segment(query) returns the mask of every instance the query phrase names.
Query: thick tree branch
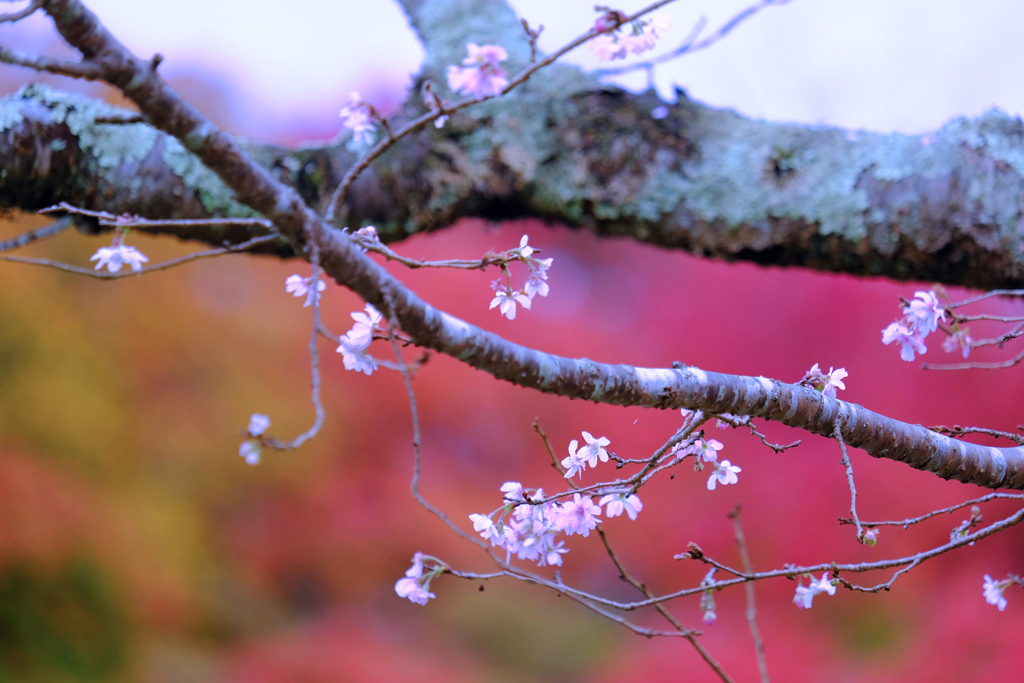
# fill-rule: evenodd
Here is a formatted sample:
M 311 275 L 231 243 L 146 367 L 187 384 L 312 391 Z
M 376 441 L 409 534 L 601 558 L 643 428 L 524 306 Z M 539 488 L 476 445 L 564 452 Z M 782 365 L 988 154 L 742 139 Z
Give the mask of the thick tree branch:
M 887 135 L 757 121 L 681 98 L 664 120 L 652 120 L 649 112 L 662 104 L 654 94 L 630 95 L 602 85 L 571 67 L 557 65 L 537 74 L 508 97 L 458 113 L 443 132 L 430 126 L 396 145 L 359 178 L 349 192 L 349 222 L 354 226 L 373 223 L 385 242 L 445 227 L 460 217 L 506 218 L 532 216 L 709 256 L 991 288 L 1020 286 L 1024 280 L 1024 164 L 1017 159 L 1024 144 L 1024 123 L 993 111 L 974 120 L 958 119 L 928 136 Z M 0 101 L 0 151 L 7 173 L 0 181 L 0 206 L 33 210 L 65 200 L 80 207 L 164 218 L 250 215 L 241 202 L 183 146 L 143 124 L 96 124 L 94 119 L 124 115 L 124 110 L 36 85 Z M 354 158 L 341 144 L 295 152 L 267 146 L 241 145 L 271 176 L 296 188 L 309 206 L 322 206 Z M 530 50 L 521 28 L 512 21 L 496 21 L 493 27 L 474 24 L 471 39 L 505 41 L 513 59 L 526 64 Z M 249 233 L 199 229 L 174 233 L 216 244 L 245 241 Z M 426 111 L 416 95 L 395 118 L 398 124 Z M 446 33 L 427 45 L 447 55 L 455 38 Z M 431 30 L 442 18 L 413 13 L 415 25 Z

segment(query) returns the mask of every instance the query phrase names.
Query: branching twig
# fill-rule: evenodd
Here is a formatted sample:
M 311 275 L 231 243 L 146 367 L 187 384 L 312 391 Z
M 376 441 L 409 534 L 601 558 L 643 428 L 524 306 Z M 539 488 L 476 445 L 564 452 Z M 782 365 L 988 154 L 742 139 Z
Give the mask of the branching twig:
M 756 611 L 754 585 L 751 581 L 745 584 L 747 603 L 746 615 L 754 643 L 759 672 L 762 683 L 769 683 L 769 677 L 763 643 L 756 620 Z M 737 505 L 735 509 L 728 515 L 732 521 L 735 536 L 745 574 L 754 574 L 754 572 L 740 518 L 741 505 Z
M 930 427 L 931 430 L 941 434 L 958 437 L 974 433 L 1004 438 L 1014 441 L 1020 445 L 1024 445 L 1024 436 L 1012 433 L 985 428 L 971 427 L 963 427 L 959 425 L 954 425 L 953 427 L 937 426 Z
M 650 71 L 657 65 L 688 54 L 703 50 L 714 45 L 744 21 L 763 9 L 770 6 L 779 6 L 787 3 L 791 0 L 761 0 L 741 11 L 724 24 L 716 31 L 704 39 L 696 41 L 707 20 L 702 17 L 693 28 L 681 45 L 669 52 L 649 60 L 619 67 L 613 67 L 598 69 L 592 73 L 600 77 L 617 75 L 639 70 L 646 70 Z
M 923 363 L 920 368 L 928 370 L 954 370 L 977 369 L 1002 369 L 1012 367 L 1020 363 L 1024 358 L 1024 351 L 1021 351 L 1019 354 L 1010 359 L 1004 361 L 990 362 L 970 362 L 954 364 L 941 364 Z
M 135 271 L 116 272 L 114 273 L 98 271 L 71 265 L 62 262 L 46 259 L 0 255 L 0 260 L 4 261 L 49 267 L 66 272 L 102 280 L 112 280 L 139 276 L 167 269 L 193 261 L 220 256 L 227 254 L 242 252 L 253 247 L 279 239 L 278 235 L 264 235 L 238 244 L 218 249 L 197 252 Z
M 952 513 L 965 507 L 982 503 L 997 499 L 1005 499 L 1024 500 L 1024 495 L 1018 494 L 998 493 L 998 492 L 960 503 L 956 505 L 927 513 L 918 517 L 896 521 L 862 522 L 862 526 L 866 528 L 872 528 L 884 526 L 901 526 L 905 529 L 910 526 L 939 515 Z M 854 524 L 853 520 L 846 518 L 839 518 L 840 524 Z
M 842 463 L 844 465 L 851 495 L 851 513 L 853 521 L 856 527 L 856 537 L 859 542 L 865 543 L 864 531 L 858 516 L 856 508 L 856 503 L 857 493 L 855 485 L 851 461 L 848 456 L 846 446 L 841 433 L 838 421 L 834 427 L 833 437 L 841 447 Z
M 532 63 L 509 81 L 499 94 L 484 97 L 467 99 L 440 109 L 435 109 L 415 119 L 376 144 L 359 159 L 344 176 L 332 195 L 324 216 L 325 221 L 329 224 L 333 223 L 338 206 L 343 203 L 348 190 L 361 173 L 375 160 L 401 139 L 435 121 L 441 116 L 448 115 L 470 106 L 503 96 L 526 81 L 536 72 L 552 63 L 563 55 L 587 41 L 601 34 L 594 27 L 590 30 L 543 59 Z M 652 4 L 626 18 L 627 23 L 674 1 L 675 0 L 658 0 Z

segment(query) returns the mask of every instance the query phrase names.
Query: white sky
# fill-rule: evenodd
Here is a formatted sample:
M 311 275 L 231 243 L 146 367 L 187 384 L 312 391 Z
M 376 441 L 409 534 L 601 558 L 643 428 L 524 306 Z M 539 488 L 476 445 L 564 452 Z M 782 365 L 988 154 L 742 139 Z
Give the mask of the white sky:
M 794 0 L 788 5 L 764 10 L 710 50 L 658 68 L 657 84 L 668 97 L 672 83 L 684 87 L 693 98 L 760 117 L 887 131 L 918 132 L 933 129 L 957 114 L 975 115 L 995 105 L 1012 114 L 1024 111 L 1024 1 L 1010 0 Z M 163 53 L 165 74 L 205 74 L 247 118 L 247 133 L 274 135 L 297 126 L 329 135 L 336 124 L 337 111 L 350 90 L 359 90 L 366 99 L 386 105 L 402 100 L 406 75 L 416 70 L 423 53 L 397 5 L 387 0 L 148 0 L 85 0 L 115 34 L 140 55 Z M 540 45 L 550 50 L 578 34 L 593 17 L 594 0 L 511 0 L 520 15 L 547 27 Z M 666 47 L 681 41 L 699 16 L 707 15 L 709 31 L 754 0 L 681 0 L 665 9 L 675 24 L 664 40 Z M 28 23 L 0 29 L 0 41 L 9 46 L 37 46 L 53 30 L 41 16 Z M 631 12 L 646 3 L 624 0 L 621 8 Z M 574 59 L 593 64 L 583 47 Z

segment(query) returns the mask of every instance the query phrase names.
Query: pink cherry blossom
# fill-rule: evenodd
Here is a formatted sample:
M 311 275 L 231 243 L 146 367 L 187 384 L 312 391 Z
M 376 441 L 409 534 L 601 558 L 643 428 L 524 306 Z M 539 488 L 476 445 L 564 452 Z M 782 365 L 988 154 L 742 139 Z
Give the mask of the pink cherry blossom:
M 578 473 L 582 476 L 582 472 L 586 470 L 586 460 L 583 456 L 584 450 L 578 448 L 578 440 L 573 439 L 569 445 L 569 456 L 561 461 L 562 468 L 566 469 L 565 478 L 570 479 Z
M 504 71 L 498 64 L 508 58 L 506 50 L 499 45 L 487 45 L 479 46 L 474 43 L 467 43 L 468 56 L 463 59 L 463 67 L 452 65 L 448 67 L 447 74 L 448 85 L 452 91 L 480 98 L 498 95 L 509 83 Z
M 510 320 L 514 320 L 516 315 L 516 305 L 517 303 L 527 309 L 531 309 L 531 300 L 527 295 L 519 291 L 512 291 L 508 288 L 498 292 L 491 302 L 489 308 L 492 309 L 498 306 L 501 313 Z
M 607 518 L 612 518 L 620 515 L 625 511 L 629 518 L 635 521 L 638 513 L 643 507 L 642 503 L 636 494 L 628 495 L 620 493 L 604 495 L 599 501 L 598 506 L 605 506 L 605 514 Z
M 1004 611 L 1007 605 L 1007 601 L 1003 594 L 1004 590 L 1012 583 L 1008 580 L 1005 580 L 997 582 L 993 580 L 987 573 L 984 577 L 983 590 L 983 594 L 986 602 L 997 607 L 999 611 Z
M 603 436 L 596 440 L 588 431 L 582 431 L 582 435 L 586 441 L 586 445 L 582 447 L 578 456 L 587 461 L 590 467 L 595 467 L 599 459 L 602 462 L 608 462 L 609 456 L 604 447 L 610 444 L 610 440 Z
M 296 298 L 306 296 L 306 300 L 302 307 L 307 307 L 313 305 L 314 301 L 319 304 L 321 294 L 326 288 L 326 283 L 322 280 L 317 278 L 315 289 L 311 286 L 313 278 L 305 278 L 298 274 L 294 274 L 286 278 L 286 292 L 290 293 Z
M 344 127 L 352 132 L 352 139 L 359 144 L 368 144 L 373 142 L 375 135 L 376 124 L 373 120 L 371 109 L 366 103 L 361 100 L 359 93 L 352 91 L 346 104 L 339 113 Z
M 962 355 L 964 359 L 968 358 L 972 347 L 973 341 L 966 328 L 960 328 L 948 336 L 943 342 L 943 350 L 950 354 L 958 348 L 962 348 Z
M 882 338 L 883 344 L 888 345 L 897 341 L 901 346 L 901 358 L 906 361 L 913 361 L 915 357 L 915 351 L 919 354 L 924 354 L 927 350 L 920 333 L 912 330 L 904 324 L 899 322 L 894 322 L 882 331 Z
M 708 490 L 714 490 L 719 483 L 723 485 L 736 484 L 738 481 L 737 473 L 742 471 L 740 467 L 731 465 L 730 460 L 724 460 L 720 463 L 713 463 L 715 470 L 710 476 L 707 485 Z
M 916 291 L 914 299 L 903 309 L 908 326 L 919 333 L 922 337 L 936 330 L 939 320 L 945 320 L 945 310 L 934 291 Z
M 563 531 L 568 535 L 579 534 L 585 537 L 589 536 L 590 531 L 594 529 L 601 520 L 597 518 L 601 513 L 601 508 L 594 504 L 591 498 L 576 493 L 573 500 L 563 504 L 559 512 L 559 520 Z

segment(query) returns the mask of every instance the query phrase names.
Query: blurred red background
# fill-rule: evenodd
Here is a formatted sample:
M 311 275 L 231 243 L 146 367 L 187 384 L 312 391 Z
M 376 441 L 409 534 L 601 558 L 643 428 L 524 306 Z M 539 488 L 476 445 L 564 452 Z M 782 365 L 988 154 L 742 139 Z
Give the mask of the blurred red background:
M 415 504 L 408 491 L 412 462 L 409 410 L 399 376 L 384 370 L 370 377 L 346 372 L 329 344 L 322 344 L 327 422 L 319 437 L 294 453 L 268 453 L 259 467 L 247 467 L 236 452 L 250 413 L 265 412 L 282 438 L 306 430 L 311 419 L 307 352 L 310 312 L 284 291 L 284 279 L 304 265 L 257 257 L 228 257 L 136 279 L 102 282 L 9 263 L 0 273 L 0 679 L 187 681 L 712 681 L 717 679 L 682 640 L 644 640 L 541 588 L 498 580 L 480 585 L 443 576 L 431 586 L 438 598 L 424 608 L 397 597 L 392 588 L 417 550 L 436 555 L 458 568 L 487 571 L 487 559 Z M 676 360 L 711 370 L 798 380 L 814 362 L 850 371 L 843 398 L 911 423 L 979 425 L 1012 431 L 1022 421 L 1020 371 L 925 372 L 880 343 L 881 329 L 898 315 L 898 295 L 910 296 L 919 285 L 717 262 L 528 221 L 496 225 L 470 220 L 435 235 L 414 237 L 396 246 L 405 255 L 427 258 L 471 257 L 514 247 L 524 232 L 553 259 L 550 294 L 511 322 L 488 310 L 492 273 L 394 271 L 420 295 L 450 313 L 518 342 L 567 356 L 661 368 Z M 783 681 L 948 681 L 1024 679 L 1018 640 L 1024 626 L 1024 596 L 1011 589 L 1005 613 L 982 601 L 982 577 L 1024 570 L 1024 531 L 1014 530 L 928 562 L 877 596 L 840 591 L 802 612 L 791 603 L 794 583 L 782 579 L 757 585 L 759 617 L 773 678 Z M 692 541 L 729 564 L 739 564 L 727 512 L 740 502 L 753 561 L 760 570 L 792 563 L 863 561 L 908 555 L 944 542 L 966 511 L 904 530 L 885 528 L 876 547 L 863 547 L 835 518 L 848 514 L 849 494 L 835 443 L 768 424 L 772 440 L 805 442 L 778 456 L 739 430 L 712 434 L 727 445 L 723 456 L 744 468 L 737 485 L 706 491 L 706 477 L 683 468 L 642 490 L 645 507 L 636 523 L 620 517 L 603 523 L 630 570 L 658 593 L 698 584 L 705 567 L 671 559 Z M 423 422 L 425 496 L 469 530 L 468 513 L 494 510 L 507 479 L 554 490 L 560 482 L 530 424 L 537 415 L 560 455 L 582 429 L 611 438 L 611 449 L 628 458 L 647 455 L 679 426 L 679 413 L 575 403 L 506 385 L 448 358 L 433 357 L 415 380 Z M 852 451 L 863 519 L 900 519 L 983 494 L 981 490 Z M 757 678 L 742 589 L 718 593 L 718 618 L 702 641 L 739 682 Z M 634 598 L 593 537 L 569 539 L 565 581 L 618 599 Z M 23 252 L 82 265 L 105 240 L 71 233 Z M 326 324 L 340 334 L 363 303 L 333 284 L 322 301 Z M 130 240 L 155 262 L 188 252 L 194 246 L 136 235 Z M 670 605 L 685 625 L 702 627 L 696 595 Z M 0 227 L 0 240 L 41 222 L 28 216 Z M 991 522 L 1014 506 L 990 503 L 984 517 Z M 980 360 L 1008 357 L 1014 349 L 977 351 Z M 948 359 L 934 337 L 927 360 Z M 640 614 L 638 622 L 660 628 L 656 615 Z M 1021 313 L 1023 306 L 1002 303 L 993 308 Z M 880 574 L 860 577 L 868 584 L 888 579 Z

